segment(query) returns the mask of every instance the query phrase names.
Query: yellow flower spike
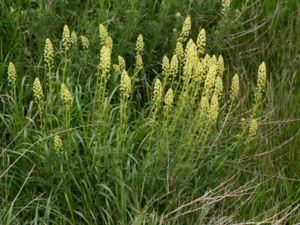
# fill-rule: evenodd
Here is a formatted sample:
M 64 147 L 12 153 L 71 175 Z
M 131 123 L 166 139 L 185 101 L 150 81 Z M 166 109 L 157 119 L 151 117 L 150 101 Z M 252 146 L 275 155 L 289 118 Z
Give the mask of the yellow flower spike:
M 172 60 L 171 58 L 170 69 L 170 74 L 173 78 L 173 79 L 177 76 L 178 72 L 178 66 L 179 68 L 178 64 L 178 60 L 177 55 L 173 55 Z
M 172 107 L 172 106 L 174 102 L 174 94 L 172 89 L 170 88 L 167 92 L 164 99 L 165 107 L 164 106 L 165 112 L 169 112 Z
M 47 38 L 45 41 L 44 52 L 44 56 L 45 66 L 47 67 L 48 71 L 48 76 L 52 76 L 52 74 L 49 74 L 53 72 L 54 66 L 54 53 L 53 46 L 51 40 Z
M 213 87 L 215 82 L 216 74 L 216 65 L 211 65 L 207 74 L 207 76 L 205 80 L 204 91 L 205 94 L 209 93 Z
M 223 91 L 223 83 L 222 78 L 218 76 L 216 79 L 215 84 L 215 94 L 219 97 L 222 95 Z
M 184 51 L 183 45 L 182 43 L 178 41 L 176 44 L 175 53 L 180 63 L 181 63 L 183 59 Z
M 141 70 L 143 67 L 143 60 L 141 55 L 139 53 L 136 57 L 136 60 L 135 69 L 137 72 Z
M 62 102 L 65 106 L 69 108 L 72 107 L 73 102 L 73 98 L 71 93 L 64 83 L 61 84 L 61 90 L 60 88 L 61 94 L 61 98 Z
M 54 144 L 54 150 L 57 152 L 61 152 L 63 149 L 63 144 L 62 140 L 59 135 L 55 135 L 54 138 L 54 142 L 53 140 Z
M 224 62 L 224 60 L 221 54 L 218 58 L 217 62 L 218 68 L 218 76 L 221 76 L 222 77 L 224 73 L 225 69 Z
M 204 64 L 203 60 L 201 61 L 198 60 L 198 62 L 195 68 L 195 75 L 194 79 L 197 81 L 198 81 L 202 82 L 204 78 L 205 71 Z
M 240 87 L 238 74 L 235 74 L 233 77 L 231 85 L 230 97 L 231 101 L 234 101 L 237 97 L 238 96 Z
M 153 95 L 153 99 L 155 103 L 155 105 L 158 105 L 161 100 L 162 96 L 162 91 L 163 93 L 161 81 L 158 79 L 156 79 L 154 86 Z
M 137 39 L 136 46 L 136 51 L 137 55 L 138 55 L 142 54 L 144 47 L 144 43 L 143 36 L 140 34 Z
M 113 41 L 111 37 L 109 35 L 106 40 L 106 44 L 105 45 L 112 50 L 113 46 Z
M 101 24 L 99 25 L 99 29 L 100 43 L 103 48 L 105 46 L 112 50 L 113 46 L 113 41 L 108 32 L 106 28 L 103 24 Z
M 257 121 L 256 119 L 252 119 L 250 122 L 249 127 L 249 137 L 254 137 L 256 135 L 258 126 Z
M 211 66 L 214 65 L 218 67 L 218 61 L 216 56 L 214 54 L 210 59 L 209 65 Z M 218 69 L 217 67 L 216 69 Z
M 203 28 L 201 29 L 200 29 L 197 39 L 197 43 L 196 41 L 197 45 L 198 52 L 201 56 L 203 54 L 205 49 L 206 43 L 206 32 L 204 28 Z
M 208 99 L 205 95 L 201 97 L 200 106 L 200 111 L 204 113 L 206 113 L 209 107 L 209 103 Z
M 191 38 L 187 44 L 185 52 L 185 58 L 184 73 L 190 75 L 194 74 L 193 73 L 193 71 L 196 67 L 198 63 L 197 47 L 195 43 L 194 43 L 192 39 Z
M 103 24 L 100 24 L 99 27 L 99 32 L 101 45 L 102 47 L 105 46 L 105 45 L 107 41 L 107 37 L 109 36 L 106 28 Z
M 183 24 L 182 31 L 181 30 L 180 36 L 178 40 L 183 43 L 184 42 L 186 41 L 189 35 L 191 27 L 191 17 L 189 16 L 187 16 Z
M 207 73 L 209 69 L 211 58 L 207 53 L 203 59 L 203 66 L 205 73 Z
M 39 105 L 43 103 L 44 97 L 42 86 L 40 82 L 39 78 L 36 77 L 33 84 L 33 90 L 35 102 Z
M 109 74 L 111 67 L 111 49 L 105 46 L 103 46 L 100 52 L 100 62 L 98 68 L 102 73 L 101 75 L 104 76 L 109 75 Z
M 80 36 L 81 40 L 81 44 L 83 49 L 88 49 L 89 47 L 89 39 L 86 37 L 82 35 Z
M 166 56 L 164 56 L 162 62 L 162 73 L 163 77 L 165 77 L 167 79 L 170 73 L 170 65 L 169 58 Z
M 71 40 L 69 28 L 67 25 L 64 25 L 62 37 L 62 40 L 63 46 L 66 52 L 69 48 L 71 43 Z
M 202 121 L 206 121 L 208 117 L 209 111 L 209 105 L 210 107 L 208 99 L 205 95 L 201 97 L 200 104 L 199 114 L 201 121 L 202 123 Z
M 40 121 L 40 125 L 42 128 L 42 123 L 43 119 L 42 118 L 43 113 L 42 109 L 44 101 L 44 96 L 42 86 L 38 77 L 37 76 L 34 80 L 33 84 L 33 88 L 34 100 L 37 105 L 39 111 Z
M 15 87 L 16 83 L 17 76 L 15 67 L 13 63 L 11 61 L 8 66 L 7 74 L 8 76 L 8 81 L 9 85 L 12 85 L 10 86 Z
M 75 31 L 72 31 L 70 40 L 71 44 L 71 45 L 75 46 L 77 43 L 77 35 Z
M 258 92 L 259 94 L 264 91 L 264 89 L 266 85 L 266 78 L 267 80 L 266 67 L 265 62 L 262 62 L 260 65 L 258 70 L 257 85 Z
M 126 70 L 123 70 L 122 75 L 121 73 L 120 89 L 120 93 L 122 97 L 126 98 L 126 99 L 130 97 L 131 91 L 131 80 Z
M 212 124 L 215 124 L 217 120 L 219 113 L 219 102 L 217 94 L 213 94 L 210 105 L 209 110 L 209 119 Z
M 126 70 L 126 61 L 125 60 L 122 56 L 118 56 L 118 64 L 122 73 L 123 70 Z

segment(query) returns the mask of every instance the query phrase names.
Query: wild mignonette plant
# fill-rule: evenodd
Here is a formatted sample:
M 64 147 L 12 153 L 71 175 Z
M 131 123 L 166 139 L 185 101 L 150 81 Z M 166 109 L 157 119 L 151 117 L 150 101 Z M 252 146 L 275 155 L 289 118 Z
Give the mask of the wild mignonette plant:
M 224 158 L 223 165 L 240 156 L 245 157 L 259 129 L 259 117 L 264 111 L 263 99 L 267 83 L 266 64 L 262 63 L 259 67 L 256 87 L 252 96 L 254 100 L 251 108 L 244 112 L 246 132 L 241 129 L 238 116 L 235 112 L 239 107 L 240 96 L 242 95 L 242 87 L 237 72 L 230 79 L 230 84 L 225 83 L 225 61 L 223 56 L 209 55 L 206 51 L 206 30 L 200 27 L 196 42 L 190 37 L 191 19 L 189 15 L 184 21 L 182 29 L 178 37 L 173 54 L 162 58 L 162 68 L 153 81 L 149 79 L 147 83 L 152 91 L 151 97 L 143 105 L 136 102 L 141 98 L 134 98 L 137 82 L 146 63 L 143 59 L 143 52 L 148 50 L 141 33 L 137 38 L 135 49 L 135 60 L 134 69 L 126 66 L 127 59 L 120 56 L 113 58 L 113 40 L 104 24 L 99 24 L 99 64 L 92 66 L 95 74 L 89 74 L 89 79 L 74 83 L 74 77 L 78 77 L 74 68 L 81 68 L 80 62 L 90 63 L 74 57 L 75 53 L 79 51 L 82 56 L 89 54 L 90 43 L 88 37 L 70 31 L 68 25 L 64 26 L 60 46 L 54 46 L 49 38 L 45 40 L 44 51 L 45 77 L 38 76 L 34 79 L 32 100 L 37 107 L 32 109 L 31 101 L 24 111 L 29 113 L 25 116 L 33 124 L 41 124 L 30 129 L 24 128 L 24 138 L 30 147 L 22 154 L 28 154 L 30 160 L 19 164 L 24 170 L 30 165 L 37 165 L 37 173 L 30 176 L 51 176 L 51 180 L 58 181 L 56 188 L 51 182 L 40 183 L 40 179 L 35 177 L 29 186 L 36 188 L 33 192 L 49 194 L 48 205 L 54 204 L 61 199 L 62 215 L 67 215 L 70 224 L 75 224 L 77 220 L 92 223 L 101 221 L 105 224 L 114 224 L 115 220 L 122 224 L 131 224 L 137 210 L 152 210 L 156 212 L 160 207 L 162 218 L 168 220 L 169 216 L 180 211 L 174 199 L 178 198 L 182 201 L 190 200 L 190 196 L 185 197 L 184 192 L 195 194 L 204 193 L 206 182 L 198 188 L 194 186 L 198 178 L 212 172 L 209 167 L 218 151 L 222 151 L 219 156 Z M 13 63 L 8 63 L 7 80 L 15 96 L 19 77 Z M 209 215 L 215 210 L 221 213 L 226 204 L 220 208 L 216 206 L 221 200 L 217 201 L 201 211 L 202 215 Z M 60 168 L 56 168 L 53 159 L 61 159 Z M 237 152 L 238 147 L 246 144 L 250 145 L 241 152 Z M 51 216 L 56 218 L 56 209 L 51 209 Z M 62 59 L 61 63 L 56 63 L 54 56 Z M 35 109 L 40 118 L 32 116 Z M 7 148 L 13 147 L 13 143 L 7 143 Z M 178 187 L 182 188 L 180 193 L 175 193 Z M 117 86 L 112 85 L 113 80 L 117 80 Z M 76 45 L 80 39 L 81 48 Z M 42 149 L 37 153 L 36 148 Z M 63 221 L 62 217 L 56 221 Z M 160 197 L 162 202 L 157 202 Z M 85 216 L 80 210 L 85 211 Z

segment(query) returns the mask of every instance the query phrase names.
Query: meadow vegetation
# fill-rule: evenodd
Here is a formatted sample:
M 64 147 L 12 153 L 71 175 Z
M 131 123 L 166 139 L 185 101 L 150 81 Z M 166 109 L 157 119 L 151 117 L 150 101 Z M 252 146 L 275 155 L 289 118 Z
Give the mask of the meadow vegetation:
M 257 1 L 201 0 L 163 1 L 151 0 L 103 0 L 69 1 L 25 0 L 7 1 L 0 1 L 0 224 L 141 224 L 295 224 L 300 222 L 300 180 L 299 123 L 300 29 L 300 5 L 297 0 Z

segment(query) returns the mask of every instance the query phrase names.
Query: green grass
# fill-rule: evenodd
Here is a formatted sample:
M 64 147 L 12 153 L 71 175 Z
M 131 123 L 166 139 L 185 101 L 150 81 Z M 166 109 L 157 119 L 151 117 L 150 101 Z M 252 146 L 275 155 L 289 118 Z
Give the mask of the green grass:
M 300 29 L 299 4 L 297 0 L 283 1 L 233 1 L 229 10 L 224 13 L 219 1 L 203 1 L 110 0 L 62 1 L 30 0 L 7 1 L 0 1 L 0 217 L 0 224 L 244 224 L 295 224 L 300 222 L 299 109 L 299 77 Z M 190 37 L 196 40 L 200 27 L 206 28 L 207 37 L 206 54 L 223 55 L 225 62 L 225 72 L 223 76 L 224 91 L 219 100 L 220 106 L 217 122 L 211 124 L 199 106 L 204 84 L 191 82 L 188 86 L 183 79 L 172 85 L 167 82 L 163 92 L 163 97 L 171 86 L 174 91 L 174 103 L 169 112 L 165 113 L 165 105 L 162 101 L 156 112 L 153 100 L 154 79 L 159 78 L 164 83 L 161 68 L 162 57 L 166 54 L 171 59 L 184 19 L 191 14 L 192 26 Z M 120 94 L 120 74 L 114 70 L 110 73 L 104 98 L 95 97 L 96 91 L 103 91 L 103 84 L 99 84 L 98 64 L 101 46 L 98 29 L 100 22 L 106 26 L 113 40 L 112 64 L 118 64 L 117 56 L 122 55 L 126 60 L 128 74 L 131 78 L 132 92 L 128 99 Z M 49 105 L 49 90 L 43 56 L 45 38 L 50 38 L 54 46 L 55 58 L 54 91 Z M 65 60 L 61 39 L 64 24 L 79 34 L 89 38 L 90 46 L 88 50 L 81 49 L 80 42 L 71 48 Z M 262 61 L 266 61 L 268 83 L 261 100 L 256 104 L 254 100 L 258 67 Z M 33 95 L 32 86 L 35 76 L 40 78 L 46 99 L 41 117 Z M 143 34 L 145 45 L 143 56 L 144 66 L 141 72 L 135 74 L 135 45 L 138 34 Z M 67 73 L 65 82 L 73 97 L 73 104 L 68 112 L 60 97 L 63 70 Z M 7 68 L 10 61 L 15 64 L 17 72 L 16 96 L 7 82 Z M 237 100 L 230 104 L 230 86 L 234 73 L 238 73 L 240 82 L 240 92 Z M 249 137 L 248 130 L 251 117 L 258 121 L 258 129 L 255 137 Z M 55 152 L 54 135 L 59 135 L 63 143 L 63 151 Z M 174 15 L 180 11 L 180 18 Z

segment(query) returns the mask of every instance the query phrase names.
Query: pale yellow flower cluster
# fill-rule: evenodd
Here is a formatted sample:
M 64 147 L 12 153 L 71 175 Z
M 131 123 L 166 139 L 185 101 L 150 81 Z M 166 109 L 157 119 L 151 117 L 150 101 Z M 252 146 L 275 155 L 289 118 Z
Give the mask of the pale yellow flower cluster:
M 44 52 L 44 57 L 45 65 L 47 68 L 47 75 L 49 79 L 53 79 L 52 78 L 54 67 L 54 53 L 53 46 L 51 40 L 47 38 L 45 41 Z
M 198 52 L 201 56 L 203 54 L 205 49 L 206 43 L 206 32 L 204 28 L 203 28 L 201 29 L 200 29 L 197 39 L 197 43 L 196 41 L 197 45 Z
M 184 55 L 184 50 L 183 45 L 179 40 L 176 44 L 175 53 L 179 62 L 182 63 L 182 62 Z
M 217 95 L 215 93 L 212 97 L 209 110 L 209 114 L 208 114 L 210 122 L 213 124 L 215 124 L 217 120 L 219 113 L 219 100 Z
M 182 43 L 186 41 L 189 35 L 191 27 L 191 17 L 189 16 L 187 16 L 183 24 L 182 30 L 180 34 L 180 36 L 178 40 L 179 41 Z
M 7 74 L 8 76 L 8 81 L 9 85 L 12 85 L 10 86 L 15 87 L 16 83 L 17 76 L 15 67 L 13 63 L 11 61 L 8 66 Z
M 60 91 L 61 93 L 61 99 L 63 104 L 68 108 L 72 107 L 73 102 L 73 98 L 71 93 L 64 83 L 63 84 L 62 82 Z
M 75 46 L 77 43 L 77 35 L 75 31 L 72 31 L 71 35 L 70 40 L 71 45 Z
M 54 144 L 54 150 L 59 153 L 60 152 L 63 150 L 63 143 L 61 137 L 59 135 L 55 135 L 54 138 L 54 142 L 53 140 Z
M 209 94 L 213 87 L 215 83 L 217 72 L 217 66 L 214 64 L 210 65 L 210 66 L 206 76 L 204 87 L 204 92 L 205 94 Z
M 250 122 L 249 127 L 249 137 L 254 137 L 256 135 L 258 126 L 257 121 L 256 119 L 252 119 Z
M 223 91 L 223 82 L 220 76 L 218 76 L 215 81 L 215 92 L 213 92 L 217 95 L 216 96 L 220 97 L 222 95 Z
M 139 54 L 143 54 L 142 53 L 144 49 L 144 43 L 143 36 L 140 34 L 137 39 L 136 46 L 136 51 L 137 55 Z
M 121 77 L 120 88 L 121 96 L 127 99 L 128 98 L 130 97 L 131 91 L 131 80 L 126 70 L 123 70 L 122 75 L 121 73 Z
M 224 73 L 225 69 L 223 56 L 221 55 L 219 55 L 217 62 L 217 70 L 218 76 L 221 76 L 222 77 Z
M 121 72 L 123 72 L 123 70 L 126 70 L 126 63 L 125 59 L 121 56 L 118 56 L 118 64 Z
M 106 28 L 103 24 L 100 24 L 99 27 L 100 42 L 102 47 L 105 46 L 111 50 L 112 50 L 113 46 L 113 42 L 111 37 L 108 32 Z
M 267 76 L 266 71 L 266 66 L 264 62 L 262 62 L 259 67 L 258 71 L 257 82 L 257 91 L 259 94 L 264 91 L 264 89 L 266 85 Z
M 193 40 L 191 39 L 190 39 L 187 44 L 185 52 L 185 58 L 184 71 L 184 75 L 185 77 L 189 77 L 193 76 L 194 73 L 198 64 L 199 59 L 198 56 L 197 51 L 197 47 Z
M 240 87 L 238 74 L 235 74 L 233 77 L 231 85 L 231 89 L 230 94 L 231 101 L 234 101 L 237 97 L 238 96 Z
M 171 57 L 170 70 L 170 76 L 174 79 L 175 79 L 178 73 L 179 68 L 179 64 L 178 60 L 177 55 L 173 55 L 172 59 Z
M 174 102 L 174 94 L 172 89 L 170 88 L 167 92 L 165 96 L 164 101 L 165 104 L 164 109 L 166 113 L 170 111 Z
M 205 96 L 206 95 L 202 96 L 200 103 L 200 115 L 203 120 L 205 120 L 208 116 L 209 105 L 209 101 L 207 97 Z
M 65 50 L 65 51 L 69 50 L 71 43 L 70 31 L 68 26 L 66 25 L 64 25 L 62 37 L 62 43 Z
M 161 81 L 158 79 L 156 79 L 154 86 L 153 94 L 153 98 L 156 105 L 158 105 L 161 100 L 163 92 L 162 87 Z
M 143 60 L 142 55 L 144 48 L 144 43 L 143 36 L 140 34 L 137 39 L 136 44 L 136 58 L 135 69 L 138 73 L 143 67 Z
M 109 73 L 111 68 L 111 49 L 105 46 L 103 46 L 100 52 L 100 62 L 98 68 L 101 72 L 102 73 L 101 75 L 105 77 L 110 74 Z
M 89 47 L 89 39 L 86 37 L 82 35 L 80 36 L 82 48 L 84 49 L 88 49 Z
M 34 79 L 33 88 L 34 99 L 39 108 L 39 110 L 42 106 L 44 100 L 44 96 L 42 86 L 40 81 L 38 77 L 37 77 Z
M 162 74 L 165 79 L 167 79 L 169 75 L 170 71 L 170 65 L 169 58 L 166 56 L 164 56 L 162 62 Z
M 140 71 L 143 67 L 143 60 L 141 55 L 140 54 L 136 56 L 136 62 L 135 67 L 136 71 Z

